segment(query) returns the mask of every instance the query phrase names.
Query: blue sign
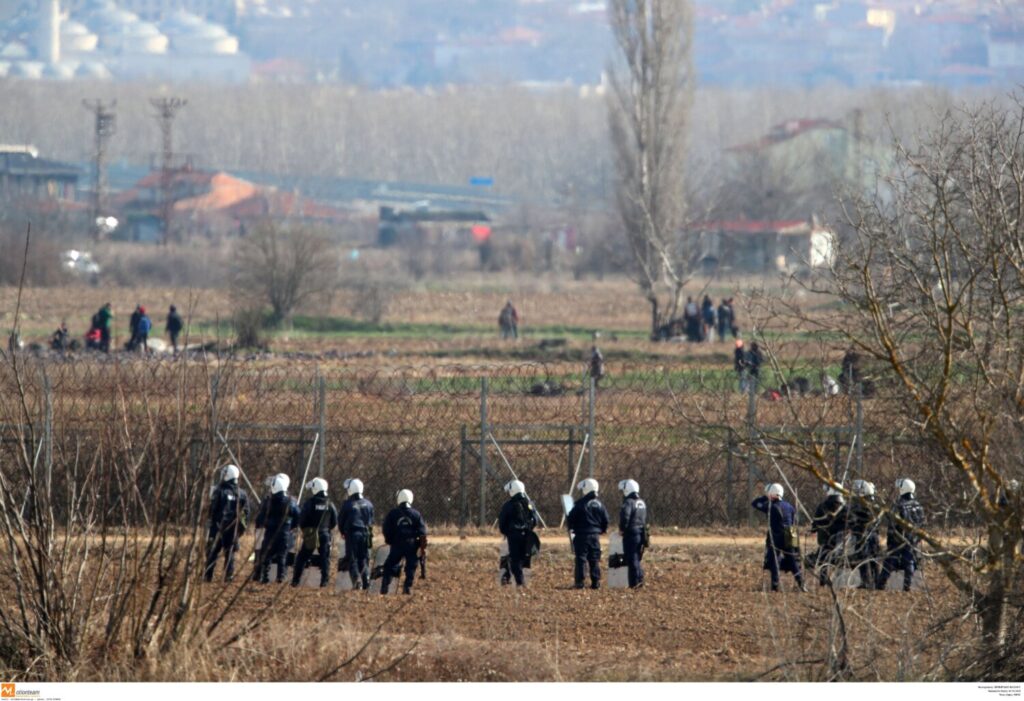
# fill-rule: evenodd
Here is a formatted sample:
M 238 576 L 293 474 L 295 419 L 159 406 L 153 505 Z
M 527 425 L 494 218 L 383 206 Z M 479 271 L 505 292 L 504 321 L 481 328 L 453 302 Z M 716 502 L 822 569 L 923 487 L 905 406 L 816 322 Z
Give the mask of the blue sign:
M 494 181 L 493 177 L 474 176 L 469 179 L 469 183 L 471 186 L 490 187 L 494 186 Z

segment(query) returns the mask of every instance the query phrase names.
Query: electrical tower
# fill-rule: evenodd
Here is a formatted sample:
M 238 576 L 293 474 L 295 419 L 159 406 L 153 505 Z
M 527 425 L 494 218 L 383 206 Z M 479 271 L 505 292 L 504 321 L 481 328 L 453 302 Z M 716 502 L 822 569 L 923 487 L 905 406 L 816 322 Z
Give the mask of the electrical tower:
M 83 106 L 95 115 L 95 122 L 94 187 L 90 227 L 94 240 L 100 240 L 108 231 L 105 214 L 106 174 L 105 164 L 107 143 L 116 130 L 116 116 L 114 112 L 116 105 L 116 100 L 106 103 L 99 99 L 94 100 L 83 100 Z
M 170 239 L 173 208 L 172 186 L 173 164 L 173 122 L 178 112 L 187 105 L 187 100 L 174 97 L 166 98 L 151 98 L 150 103 L 156 110 L 156 117 L 159 121 L 162 139 L 161 182 L 161 199 L 160 216 L 162 224 L 162 244 L 166 246 Z

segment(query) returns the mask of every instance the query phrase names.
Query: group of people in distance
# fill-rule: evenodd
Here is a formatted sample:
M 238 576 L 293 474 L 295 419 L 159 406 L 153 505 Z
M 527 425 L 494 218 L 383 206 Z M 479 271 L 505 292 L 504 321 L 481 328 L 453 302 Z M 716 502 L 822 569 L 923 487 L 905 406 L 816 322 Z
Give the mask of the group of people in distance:
M 374 505 L 363 496 L 364 485 L 358 478 L 344 481 L 347 497 L 339 511 L 329 497 L 327 481 L 317 477 L 305 485 L 311 495 L 301 506 L 288 493 L 290 478 L 282 472 L 269 478 L 269 494 L 260 502 L 255 522 L 256 529 L 263 529 L 263 542 L 258 544 L 253 579 L 268 585 L 271 567 L 276 565 L 276 582 L 284 583 L 289 554 L 296 544 L 296 532 L 301 534 L 301 544 L 295 556 L 291 584 L 298 587 L 305 569 L 315 559 L 319 566 L 321 588 L 329 585 L 333 530 L 339 530 L 345 545 L 344 565 L 354 590 L 370 588 L 374 519 Z M 224 581 L 233 581 L 240 536 L 246 531 L 253 509 L 248 494 L 239 485 L 240 468 L 229 464 L 220 470 L 220 483 L 211 491 L 204 579 L 212 582 L 218 560 L 224 558 Z M 404 560 L 403 594 L 410 594 L 420 558 L 426 554 L 427 526 L 421 514 L 412 508 L 413 494 L 408 488 L 396 492 L 396 507 L 387 514 L 382 525 L 383 538 L 390 550 L 381 570 L 380 594 L 387 594 L 392 580 L 399 575 Z M 598 497 L 598 482 L 587 478 L 577 485 L 581 495 L 565 518 L 572 538 L 575 558 L 574 585 L 583 590 L 585 570 L 588 565 L 592 589 L 601 587 L 600 536 L 608 531 L 610 516 Z M 500 511 L 499 529 L 508 544 L 507 569 L 502 584 L 525 585 L 524 568 L 541 545 L 535 531 L 538 524 L 537 511 L 522 482 L 516 479 L 504 485 L 509 498 Z M 624 497 L 618 524 L 623 543 L 623 557 L 628 568 L 628 584 L 632 589 L 644 586 L 641 558 L 649 542 L 648 512 L 636 481 L 629 479 L 618 483 Z
M 107 302 L 92 316 L 84 344 L 86 349 L 109 353 L 113 334 L 114 314 L 111 303 Z M 153 324 L 144 306 L 139 304 L 132 313 L 129 323 L 129 339 L 125 345 L 125 350 L 131 352 L 141 349 L 145 354 L 150 352 L 148 343 Z M 78 350 L 78 341 L 71 338 L 66 321 L 63 321 L 50 337 L 50 348 L 61 353 Z M 166 321 L 165 330 L 170 340 L 174 352 L 178 353 L 178 339 L 184 327 L 184 321 L 174 305 L 170 305 Z
M 863 480 L 855 480 L 852 491 L 856 501 L 849 505 L 845 503 L 841 486 L 826 486 L 826 499 L 817 507 L 811 526 L 817 537 L 819 548 L 812 560 L 819 576 L 819 585 L 828 586 L 846 545 L 847 535 L 853 535 L 853 554 L 848 561 L 860 575 L 860 588 L 884 590 L 893 571 L 903 571 L 903 591 L 910 591 L 914 574 L 918 566 L 919 529 L 926 523 L 924 509 L 916 498 L 916 484 L 909 478 L 899 478 L 895 484 L 898 496 L 886 521 L 887 526 L 885 556 L 879 569 L 882 508 L 875 495 L 874 484 Z M 780 591 L 780 572 L 792 572 L 799 590 L 807 591 L 803 576 L 796 522 L 796 509 L 783 498 L 785 491 L 780 483 L 766 485 L 764 495 L 752 501 L 752 507 L 768 515 L 768 528 L 763 569 L 770 571 L 771 591 Z

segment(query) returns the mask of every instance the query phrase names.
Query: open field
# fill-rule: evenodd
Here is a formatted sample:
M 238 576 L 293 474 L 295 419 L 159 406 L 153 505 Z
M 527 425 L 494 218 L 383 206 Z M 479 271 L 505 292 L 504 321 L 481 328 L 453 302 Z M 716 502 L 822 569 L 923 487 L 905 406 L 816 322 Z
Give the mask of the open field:
M 430 550 L 428 580 L 417 580 L 409 605 L 398 611 L 404 596 L 382 597 L 374 591 L 345 593 L 244 584 L 239 615 L 281 596 L 248 641 L 213 653 L 216 659 L 199 671 L 181 670 L 182 679 L 308 680 L 337 663 L 366 640 L 383 621 L 385 626 L 362 658 L 334 678 L 345 681 L 371 675 L 411 648 L 407 658 L 377 678 L 388 681 L 531 681 L 825 679 L 831 631 L 831 599 L 826 589 L 772 594 L 762 590 L 762 541 L 752 529 L 733 538 L 686 537 L 658 538 L 645 560 L 647 586 L 642 590 L 572 591 L 572 564 L 564 538 L 554 531 L 544 537 L 545 549 L 534 565 L 534 579 L 525 591 L 499 587 L 496 582 L 497 538 L 435 539 Z M 863 680 L 917 679 L 927 674 L 941 646 L 941 638 L 928 636 L 929 627 L 953 604 L 954 596 L 932 569 L 927 593 L 839 591 L 849 634 L 851 677 Z M 172 669 L 156 668 L 152 678 L 176 678 Z M 226 585 L 204 585 L 203 596 L 217 595 Z

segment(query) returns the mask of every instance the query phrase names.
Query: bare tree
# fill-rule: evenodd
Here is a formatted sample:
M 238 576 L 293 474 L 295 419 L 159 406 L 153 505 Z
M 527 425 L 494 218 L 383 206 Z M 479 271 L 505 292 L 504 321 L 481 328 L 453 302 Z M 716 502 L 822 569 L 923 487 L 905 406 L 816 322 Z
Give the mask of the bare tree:
M 843 203 L 850 235 L 839 248 L 832 268 L 806 283 L 803 296 L 784 304 L 791 328 L 825 332 L 859 355 L 872 374 L 877 393 L 870 410 L 888 413 L 890 427 L 916 437 L 926 449 L 929 461 L 939 465 L 933 490 L 939 512 L 926 528 L 902 522 L 889 510 L 887 517 L 918 533 L 948 581 L 963 595 L 969 617 L 978 624 L 978 645 L 953 674 L 962 679 L 1011 678 L 1024 667 L 1020 622 L 1024 616 L 1024 587 L 1022 546 L 1021 452 L 1024 447 L 1024 187 L 1024 96 L 1018 94 L 1009 105 L 996 102 L 950 110 L 912 146 L 896 140 L 896 168 L 872 198 L 856 194 Z M 783 461 L 833 485 L 841 481 L 818 444 L 802 452 L 772 448 Z M 806 312 L 807 291 L 838 301 L 833 313 L 816 315 Z M 950 526 L 966 524 L 973 538 L 951 537 Z
M 236 292 L 250 301 L 258 300 L 258 304 L 269 304 L 271 308 L 270 322 L 275 325 L 284 321 L 301 305 L 315 298 L 330 295 L 337 287 L 338 261 L 326 236 L 317 231 L 299 226 L 290 227 L 264 221 L 245 237 L 239 246 L 234 281 Z
M 651 306 L 652 332 L 676 314 L 681 305 L 683 289 L 692 260 L 680 228 L 686 217 L 684 170 L 686 151 L 686 131 L 692 98 L 694 75 L 691 60 L 693 30 L 691 5 L 687 0 L 614 0 L 609 4 L 610 24 L 620 54 L 609 68 L 611 83 L 608 102 L 611 133 L 617 172 L 617 206 L 633 257 L 639 287 Z

